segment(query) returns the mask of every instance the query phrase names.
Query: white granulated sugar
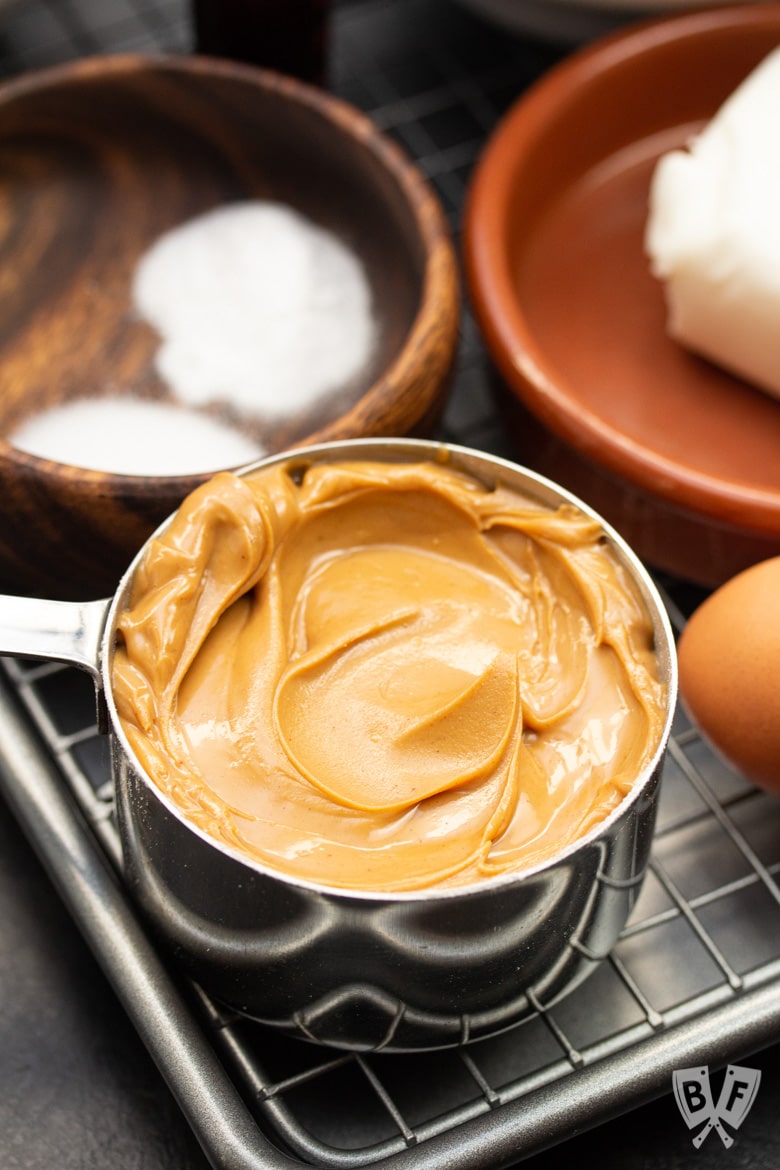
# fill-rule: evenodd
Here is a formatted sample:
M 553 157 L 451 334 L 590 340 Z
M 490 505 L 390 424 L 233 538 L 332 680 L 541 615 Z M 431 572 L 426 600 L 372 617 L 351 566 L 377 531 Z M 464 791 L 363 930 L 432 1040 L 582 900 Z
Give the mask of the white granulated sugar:
M 161 236 L 142 257 L 135 272 L 134 297 L 138 313 L 160 333 L 161 343 L 156 358 L 157 372 L 179 398 L 192 406 L 222 401 L 245 413 L 275 419 L 297 415 L 356 375 L 372 353 L 375 331 L 369 285 L 361 262 L 342 242 L 286 205 L 263 201 L 251 201 L 224 206 L 188 221 Z
M 120 474 L 169 476 L 206 473 L 250 463 L 265 454 L 261 447 L 236 430 L 197 412 L 162 403 L 126 397 L 76 400 L 42 412 L 26 420 L 8 439 L 14 446 L 36 456 L 88 469 Z

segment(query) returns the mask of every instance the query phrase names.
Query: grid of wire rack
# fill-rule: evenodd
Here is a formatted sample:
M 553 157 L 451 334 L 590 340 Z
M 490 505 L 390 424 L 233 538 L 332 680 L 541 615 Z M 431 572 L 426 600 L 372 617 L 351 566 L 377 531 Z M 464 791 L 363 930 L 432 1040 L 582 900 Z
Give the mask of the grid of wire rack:
M 508 1163 L 669 1089 L 672 1068 L 695 1063 L 725 1063 L 773 1041 L 780 1026 L 780 805 L 723 765 L 678 712 L 668 755 L 651 866 L 638 904 L 611 958 L 572 996 L 502 1035 L 461 1049 L 410 1056 L 334 1053 L 283 1037 L 221 1012 L 196 988 L 181 982 L 140 927 L 123 890 L 106 742 L 96 728 L 91 681 L 74 669 L 7 660 L 0 671 L 0 776 L 6 795 L 35 844 L 218 1170 L 293 1166 L 356 1167 L 381 1161 L 389 1167 L 493 1167 Z M 333 7 L 330 85 L 367 112 L 411 152 L 439 192 L 457 236 L 470 170 L 501 112 L 558 54 L 555 49 L 503 38 L 446 0 L 362 0 Z M 187 9 L 172 0 L 50 0 L 11 8 L 1 28 L 0 71 L 7 74 L 98 51 L 188 51 Z M 495 411 L 486 360 L 474 325 L 466 310 L 454 391 L 439 433 L 445 438 L 512 457 L 512 446 Z M 673 622 L 680 628 L 692 595 L 682 583 L 663 580 Z

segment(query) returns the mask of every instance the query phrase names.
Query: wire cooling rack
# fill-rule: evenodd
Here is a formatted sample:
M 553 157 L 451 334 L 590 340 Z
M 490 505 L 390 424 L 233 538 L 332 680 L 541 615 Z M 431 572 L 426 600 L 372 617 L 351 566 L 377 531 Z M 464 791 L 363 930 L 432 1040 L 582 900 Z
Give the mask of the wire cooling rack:
M 641 897 L 612 956 L 569 998 L 499 1036 L 458 1050 L 411 1056 L 331 1053 L 222 1014 L 197 988 L 179 979 L 139 923 L 123 887 L 106 740 L 97 732 L 91 681 L 73 668 L 8 661 L 0 663 L 0 784 L 166 1079 L 216 1170 L 285 1170 L 301 1164 L 350 1169 L 380 1162 L 390 1170 L 495 1170 L 669 1090 L 674 1068 L 736 1060 L 777 1039 L 780 1023 L 780 805 L 719 762 L 679 712 L 670 743 L 651 864 Z M 558 56 L 555 49 L 502 37 L 448 0 L 361 0 L 332 9 L 331 87 L 365 110 L 414 156 L 443 199 L 457 242 L 463 199 L 472 165 L 504 108 Z M 179 0 L 26 0 L 9 9 L 0 28 L 0 73 L 8 74 L 99 51 L 188 51 L 191 39 L 187 9 Z M 453 395 L 440 431 L 442 437 L 512 458 L 513 448 L 494 409 L 487 364 L 475 326 L 466 310 Z M 662 581 L 674 623 L 680 629 L 692 597 L 681 582 Z

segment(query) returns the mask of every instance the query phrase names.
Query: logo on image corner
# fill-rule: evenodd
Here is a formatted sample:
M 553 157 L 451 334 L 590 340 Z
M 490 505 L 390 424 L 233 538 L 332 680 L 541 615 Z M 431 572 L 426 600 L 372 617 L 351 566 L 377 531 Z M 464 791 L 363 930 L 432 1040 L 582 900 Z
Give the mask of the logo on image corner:
M 761 1071 L 729 1064 L 716 1105 L 713 1101 L 708 1068 L 701 1066 L 673 1071 L 674 1096 L 681 1114 L 689 1130 L 696 1131 L 692 1140 L 695 1148 L 699 1149 L 711 1131 L 715 1130 L 726 1148 L 730 1148 L 735 1140 L 725 1125 L 731 1130 L 739 1129 L 755 1101 L 761 1078 Z

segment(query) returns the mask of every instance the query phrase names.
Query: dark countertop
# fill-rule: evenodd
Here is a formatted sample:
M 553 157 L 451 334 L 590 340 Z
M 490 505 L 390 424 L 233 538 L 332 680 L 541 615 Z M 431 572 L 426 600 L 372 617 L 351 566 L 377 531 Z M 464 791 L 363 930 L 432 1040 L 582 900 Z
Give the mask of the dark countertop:
M 175 1100 L 7 806 L 0 800 L 0 1170 L 198 1170 L 209 1165 Z M 507 104 L 566 49 L 498 34 L 451 0 L 361 0 L 337 5 L 333 13 L 332 84 L 340 93 L 369 111 L 416 156 L 442 196 L 456 235 L 469 172 L 489 131 Z M 670 1090 L 657 1100 L 524 1161 L 536 1170 L 583 1163 L 624 1170 L 635 1168 L 722 1170 L 740 1166 L 773 1170 L 780 1164 L 780 1124 L 775 1105 L 780 1089 L 778 1050 L 769 1046 L 742 1062 L 763 1072 L 756 1102 L 731 1150 L 724 1150 L 715 1133 L 695 1152 Z M 99 50 L 188 51 L 190 40 L 188 13 L 178 2 L 147 0 L 26 0 L 0 18 L 0 72 L 6 75 Z M 511 445 L 493 409 L 485 360 L 474 326 L 466 316 L 455 391 L 442 428 L 446 436 L 511 455 Z

